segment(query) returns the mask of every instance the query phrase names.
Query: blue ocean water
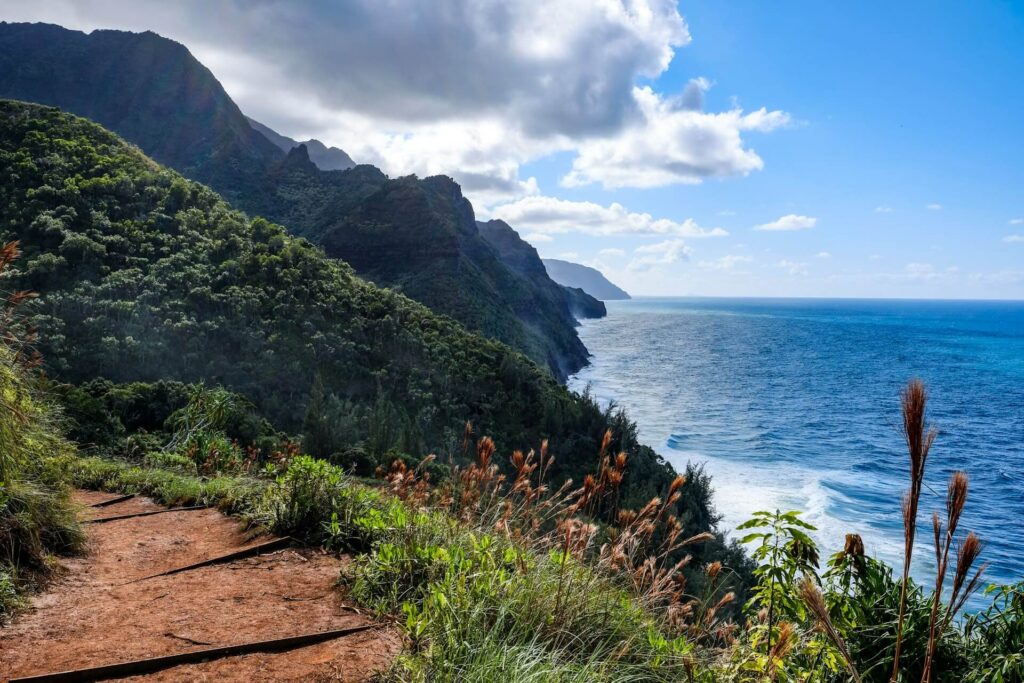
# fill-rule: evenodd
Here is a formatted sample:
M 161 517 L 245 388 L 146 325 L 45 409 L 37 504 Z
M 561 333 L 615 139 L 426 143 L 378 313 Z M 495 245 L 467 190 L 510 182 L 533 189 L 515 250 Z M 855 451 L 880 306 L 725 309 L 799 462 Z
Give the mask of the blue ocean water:
M 860 532 L 870 552 L 898 566 L 902 556 L 901 492 L 908 486 L 908 460 L 900 428 L 899 395 L 908 378 L 923 378 L 930 393 L 929 415 L 940 432 L 929 459 L 914 574 L 922 579 L 932 573 L 930 512 L 943 509 L 947 476 L 958 468 L 970 474 L 970 493 L 961 529 L 972 529 L 982 537 L 989 581 L 1007 582 L 1024 578 L 1024 302 L 734 299 L 688 299 L 609 301 L 607 318 L 583 322 L 579 333 L 592 355 L 592 364 L 570 380 L 570 386 L 624 406 L 639 426 L 641 438 L 679 468 L 689 460 L 702 462 L 713 477 L 716 506 L 729 530 L 760 509 L 800 509 L 814 526 L 824 555 L 841 549 L 845 533 Z

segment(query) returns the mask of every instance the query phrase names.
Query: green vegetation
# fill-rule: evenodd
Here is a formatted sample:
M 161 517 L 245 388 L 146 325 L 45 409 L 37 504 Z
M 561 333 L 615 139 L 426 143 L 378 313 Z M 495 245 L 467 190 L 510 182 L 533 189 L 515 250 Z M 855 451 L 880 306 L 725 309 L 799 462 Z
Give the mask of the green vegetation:
M 46 469 L 63 472 L 78 485 L 147 493 L 166 503 L 206 502 L 236 513 L 253 524 L 357 556 L 340 581 L 349 598 L 382 614 L 399 616 L 408 647 L 382 679 L 401 681 L 867 681 L 897 681 L 1022 681 L 1023 585 L 991 587 L 992 607 L 957 622 L 956 615 L 977 584 L 971 536 L 955 534 L 967 479 L 961 472 L 952 477 L 944 521 L 936 521 L 938 558 L 949 543 L 956 546 L 952 590 L 944 601 L 941 580 L 930 595 L 908 579 L 906 590 L 891 568 L 865 555 L 862 541 L 855 535 L 822 568 L 810 527 L 797 512 L 760 512 L 745 526 L 756 544 L 757 582 L 741 615 L 729 612 L 736 595 L 725 590 L 724 570 L 718 561 L 698 566 L 706 581 L 696 590 L 680 571 L 708 536 L 684 537 L 670 510 L 672 499 L 682 496 L 681 478 L 639 510 L 619 507 L 617 492 L 629 460 L 602 450 L 596 459 L 599 468 L 577 488 L 550 489 L 547 484 L 548 451 L 512 454 L 514 473 L 506 479 L 494 465 L 494 443 L 485 437 L 476 441 L 472 463 L 454 468 L 436 485 L 429 482 L 430 461 L 413 468 L 398 460 L 387 470 L 385 486 L 367 486 L 325 461 L 292 453 L 240 476 L 214 473 L 207 478 L 96 458 L 49 459 Z M 616 525 L 594 523 L 601 508 L 616 512 Z M 924 401 L 910 402 L 920 410 L 918 437 L 907 443 L 922 443 Z M 903 654 L 895 666 L 897 640 Z
M 45 579 L 51 569 L 50 554 L 76 551 L 84 540 L 60 480 L 43 466 L 44 458 L 59 453 L 70 453 L 74 447 L 62 436 L 57 414 L 45 393 L 40 390 L 39 379 L 32 368 L 37 359 L 31 352 L 31 337 L 25 333 L 17 310 L 29 297 L 24 291 L 7 292 L 0 316 L 0 623 L 19 605 L 21 593 Z M 0 251 L 0 278 L 17 254 L 16 244 L 8 243 Z
M 1024 585 L 991 587 L 992 607 L 964 617 L 964 603 L 982 584 L 980 539 L 958 528 L 969 485 L 964 472 L 950 477 L 945 514 L 932 517 L 937 571 L 929 591 L 909 578 L 925 467 L 935 435 L 926 425 L 924 386 L 910 383 L 902 407 L 912 478 L 903 506 L 906 548 L 902 574 L 867 556 L 856 535 L 823 565 L 809 526 L 797 512 L 761 512 L 743 526 L 755 548 L 751 562 L 717 533 L 707 477 L 696 468 L 679 475 L 636 439 L 636 428 L 623 413 L 567 391 L 525 356 L 475 334 L 394 292 L 376 287 L 276 225 L 235 212 L 211 191 L 162 168 L 97 125 L 46 107 L 0 101 L 0 239 L 21 238 L 25 257 L 11 266 L 17 247 L 10 241 L 0 256 L 0 272 L 14 291 L 6 296 L 0 362 L 0 614 L 7 615 L 52 568 L 52 555 L 76 551 L 82 540 L 65 492 L 68 485 L 145 493 L 166 504 L 213 504 L 259 528 L 356 556 L 341 582 L 349 597 L 370 609 L 400 618 L 409 646 L 384 678 L 401 681 L 1024 681 Z M 385 481 L 371 484 L 353 477 L 376 471 Z M 70 438 L 100 457 L 79 457 Z M 50 378 L 39 376 L 39 350 Z
M 45 107 L 3 101 L 0 106 L 0 235 L 20 239 L 24 252 L 14 284 L 40 293 L 30 312 L 48 374 L 68 386 L 55 388 L 75 423 L 74 438 L 105 453 L 141 455 L 165 445 L 174 428 L 167 421 L 186 406 L 190 383 L 221 386 L 236 395 L 234 416 L 224 426 L 224 436 L 244 450 L 255 445 L 260 463 L 282 440 L 277 431 L 300 435 L 309 452 L 366 475 L 400 455 L 418 458 L 434 452 L 448 463 L 457 457 L 466 419 L 497 440 L 500 453 L 550 439 L 552 481 L 580 480 L 608 427 L 616 437 L 609 448 L 627 453 L 631 466 L 620 488 L 623 505 L 638 506 L 669 486 L 676 473 L 650 449 L 638 443 L 635 428 L 619 410 L 602 410 L 590 397 L 573 395 L 528 359 L 505 346 L 480 337 L 396 293 L 373 286 L 308 243 L 263 220 L 235 212 L 210 190 L 164 169 L 95 124 Z M 699 470 L 691 470 L 677 513 L 689 535 L 715 529 L 709 482 Z M 747 564 L 741 553 L 718 536 L 696 552 L 702 560 L 721 560 L 744 577 Z
M 362 277 L 397 290 L 471 329 L 518 349 L 560 379 L 586 364 L 587 353 L 577 336 L 568 299 L 542 269 L 534 277 L 524 277 L 504 261 L 477 228 L 472 207 L 450 177 L 388 179 L 379 169 L 365 165 L 346 171 L 322 171 L 311 161 L 306 146 L 286 154 L 253 127 L 210 72 L 183 45 L 149 32 L 96 31 L 89 34 L 44 24 L 0 24 L 0 97 L 54 105 L 97 122 L 123 136 L 159 162 L 213 188 L 238 208 L 274 221 L 324 247 L 328 255 L 349 262 Z

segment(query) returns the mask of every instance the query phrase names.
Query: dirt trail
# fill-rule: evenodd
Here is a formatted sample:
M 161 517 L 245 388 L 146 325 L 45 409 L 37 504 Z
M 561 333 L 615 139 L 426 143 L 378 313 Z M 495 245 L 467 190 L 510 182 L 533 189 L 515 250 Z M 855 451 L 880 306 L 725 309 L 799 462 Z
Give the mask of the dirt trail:
M 249 538 L 239 530 L 238 523 L 211 509 L 166 513 L 87 525 L 89 544 L 87 555 L 65 561 L 67 573 L 33 601 L 32 610 L 0 630 L 0 680 L 183 652 L 211 647 L 283 637 L 373 623 L 342 602 L 335 585 L 344 561 L 315 551 L 288 549 L 162 577 L 138 579 L 254 545 L 268 538 Z M 285 652 L 251 654 L 180 666 L 131 680 L 188 681 L 362 681 L 388 666 L 401 647 L 401 637 L 392 629 L 380 628 Z M 163 509 L 152 501 L 139 497 L 101 508 L 82 507 L 83 520 Z M 84 506 L 115 497 L 107 493 L 79 492 L 75 498 Z

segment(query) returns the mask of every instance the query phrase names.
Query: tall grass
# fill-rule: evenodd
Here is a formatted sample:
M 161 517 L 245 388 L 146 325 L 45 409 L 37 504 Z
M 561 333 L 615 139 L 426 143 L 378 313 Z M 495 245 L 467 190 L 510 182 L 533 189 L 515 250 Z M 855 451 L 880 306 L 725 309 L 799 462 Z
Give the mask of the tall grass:
M 34 370 L 39 360 L 32 348 L 33 333 L 23 325 L 17 310 L 33 297 L 27 292 L 18 291 L 6 294 L 0 318 L 0 621 L 19 605 L 19 594 L 32 587 L 50 572 L 50 554 L 72 552 L 82 544 L 83 538 L 62 483 L 41 466 L 44 457 L 57 453 L 70 453 L 74 447 L 62 437 L 57 412 L 40 390 L 38 378 Z M 11 242 L 0 248 L 0 277 L 18 255 L 17 242 Z
M 702 568 L 706 579 L 697 595 L 688 590 L 682 571 L 692 560 L 687 552 L 705 536 L 683 537 L 681 522 L 671 514 L 685 483 L 677 478 L 660 497 L 635 510 L 620 508 L 617 486 L 628 464 L 625 455 L 607 452 L 608 437 L 595 460 L 595 471 L 581 482 L 551 490 L 544 479 L 552 464 L 545 443 L 535 452 L 514 452 L 509 473 L 497 469 L 493 442 L 485 437 L 474 442 L 467 430 L 464 461 L 435 483 L 430 476 L 442 470 L 429 456 L 414 468 L 399 460 L 382 472 L 381 486 L 364 485 L 328 463 L 292 452 L 249 474 L 197 476 L 194 461 L 153 457 L 148 462 L 179 470 L 67 456 L 49 459 L 47 469 L 60 471 L 81 485 L 147 493 L 166 503 L 204 502 L 218 505 L 254 524 L 355 556 L 340 579 L 348 598 L 399 623 L 407 638 L 407 649 L 381 678 L 396 681 L 845 681 L 883 683 L 895 676 L 898 681 L 1023 680 L 1024 592 L 1017 586 L 997 590 L 993 608 L 958 625 L 956 616 L 981 582 L 980 540 L 959 530 L 969 488 L 966 475 L 956 472 L 948 483 L 945 516 L 932 516 L 938 570 L 931 592 L 915 584 L 906 565 L 900 573 L 865 554 L 863 541 L 853 534 L 820 572 L 818 551 L 797 512 L 761 513 L 748 525 L 764 551 L 756 553 L 759 582 L 742 621 L 725 618 L 733 597 L 723 585 L 729 569 L 715 562 Z M 934 434 L 925 424 L 923 386 L 913 383 L 904 395 L 903 409 L 911 460 L 911 486 L 902 508 L 915 511 Z

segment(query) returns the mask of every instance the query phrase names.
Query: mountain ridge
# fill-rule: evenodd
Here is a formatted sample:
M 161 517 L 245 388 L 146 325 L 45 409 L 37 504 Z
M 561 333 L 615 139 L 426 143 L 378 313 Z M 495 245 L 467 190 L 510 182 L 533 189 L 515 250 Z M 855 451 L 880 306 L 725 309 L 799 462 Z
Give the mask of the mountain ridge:
M 346 170 L 357 165 L 352 158 L 342 149 L 335 147 L 329 147 L 317 139 L 310 139 L 301 142 L 280 134 L 267 126 L 247 116 L 247 120 L 253 128 L 286 153 L 299 146 L 305 146 L 311 161 L 321 170 Z
M 330 256 L 352 263 L 358 272 L 378 284 L 394 288 L 475 331 L 518 348 L 561 380 L 587 364 L 587 352 L 577 336 L 567 293 L 561 300 L 543 299 L 525 315 L 516 301 L 534 285 L 506 266 L 479 234 L 469 202 L 451 179 L 389 178 L 373 166 L 358 165 L 346 170 L 320 170 L 306 145 L 284 151 L 255 129 L 211 73 L 182 45 L 149 32 L 95 31 L 87 34 L 51 24 L 0 24 L 0 95 L 59 107 L 94 120 L 115 131 L 157 160 L 214 189 L 234 206 L 287 227 L 293 233 L 322 245 Z M 425 249 L 444 252 L 434 262 L 426 257 Z
M 581 289 L 594 297 L 603 301 L 610 300 L 627 300 L 631 298 L 629 294 L 609 281 L 601 272 L 594 268 L 571 262 L 557 259 L 544 259 L 543 262 L 549 276 L 556 282 L 567 287 Z

